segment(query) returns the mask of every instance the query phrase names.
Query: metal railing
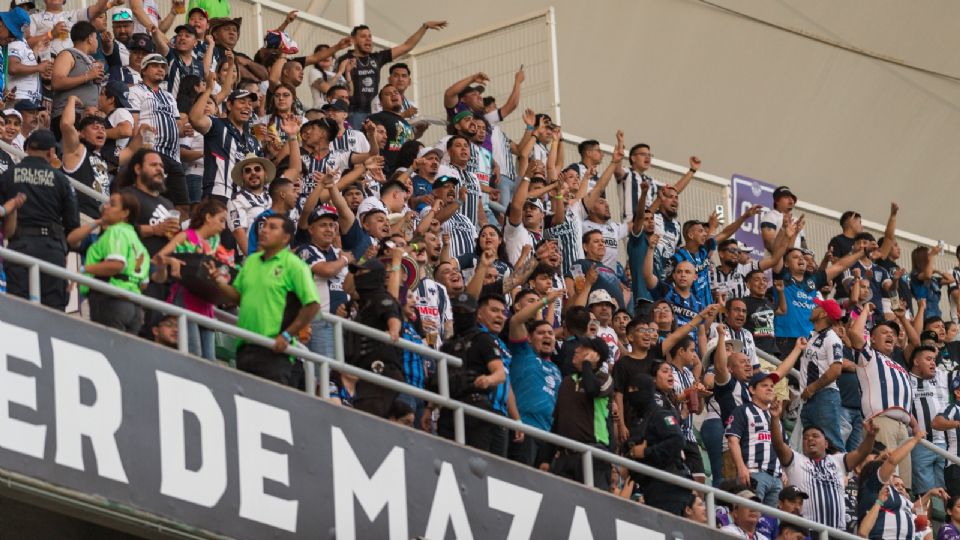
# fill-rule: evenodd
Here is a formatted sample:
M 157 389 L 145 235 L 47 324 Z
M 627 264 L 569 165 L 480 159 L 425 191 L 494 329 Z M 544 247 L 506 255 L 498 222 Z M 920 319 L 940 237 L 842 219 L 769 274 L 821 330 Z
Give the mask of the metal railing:
M 334 324 L 335 360 L 291 345 L 285 352 L 302 360 L 319 366 L 321 375 L 320 399 L 328 397 L 326 383 L 331 369 L 354 376 L 361 380 L 422 399 L 453 411 L 456 442 L 464 444 L 464 419 L 467 415 L 510 430 L 519 431 L 562 448 L 582 454 L 585 486 L 593 487 L 593 460 L 597 459 L 661 481 L 704 494 L 709 525 L 716 526 L 716 500 L 756 509 L 766 514 L 818 532 L 820 540 L 831 538 L 850 540 L 858 537 L 826 526 L 688 479 L 680 477 L 624 457 L 523 424 L 519 422 L 456 400 L 449 396 L 448 366 L 460 366 L 459 359 L 404 340 L 393 342 L 388 334 L 326 313 L 322 318 Z M 272 348 L 275 340 L 236 327 L 223 321 L 209 318 L 161 301 L 115 287 L 106 282 L 70 271 L 55 265 L 6 248 L 0 248 L 0 255 L 5 262 L 29 267 L 30 302 L 40 302 L 40 275 L 44 274 L 75 282 L 102 293 L 125 299 L 145 308 L 177 316 L 180 337 L 178 344 L 180 352 L 187 353 L 187 321 L 236 337 L 258 346 Z M 417 353 L 438 359 L 439 394 L 382 376 L 346 363 L 343 354 L 343 330 L 358 332 L 367 337 Z M 308 386 L 308 394 L 315 395 L 313 389 Z

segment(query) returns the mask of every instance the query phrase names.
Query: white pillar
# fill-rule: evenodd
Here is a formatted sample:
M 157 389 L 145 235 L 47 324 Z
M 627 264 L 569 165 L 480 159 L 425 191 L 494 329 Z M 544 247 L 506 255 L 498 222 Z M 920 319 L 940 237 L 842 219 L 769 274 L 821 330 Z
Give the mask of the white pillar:
M 353 27 L 359 25 L 364 24 L 365 20 L 365 5 L 364 0 L 347 0 L 347 14 L 348 26 Z

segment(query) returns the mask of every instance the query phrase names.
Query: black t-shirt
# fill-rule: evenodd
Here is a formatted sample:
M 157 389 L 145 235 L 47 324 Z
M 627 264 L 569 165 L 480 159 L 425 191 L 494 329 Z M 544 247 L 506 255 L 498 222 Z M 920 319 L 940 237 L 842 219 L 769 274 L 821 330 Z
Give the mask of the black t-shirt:
M 5 173 L 8 169 L 14 165 L 14 162 L 7 152 L 0 150 L 0 174 Z
M 383 125 L 387 134 L 387 141 L 385 147 L 381 149 L 380 153 L 384 160 L 384 173 L 388 176 L 394 171 L 396 164 L 396 160 L 402 145 L 406 142 L 414 139 L 414 133 L 412 128 L 406 120 L 398 114 L 387 111 L 382 111 L 368 117 L 372 123 Z
M 661 360 L 663 356 L 660 343 L 649 350 L 645 358 L 637 359 L 625 354 L 613 365 L 612 375 L 614 391 L 623 394 L 627 394 L 630 383 L 640 374 L 648 374 L 655 360 Z M 632 426 L 635 419 L 635 411 L 628 401 L 624 398 L 624 423 L 628 426 Z
M 388 331 L 388 321 L 395 318 L 402 321 L 400 306 L 396 299 L 385 290 L 369 292 L 360 297 L 356 322 L 377 330 Z M 350 363 L 358 362 L 361 367 L 369 368 L 370 364 L 375 360 L 380 360 L 387 364 L 393 364 L 397 369 L 402 369 L 400 353 L 396 347 L 385 346 L 380 342 L 359 335 L 360 347 L 356 352 L 359 357 Z
M 61 172 L 52 168 L 47 161 L 39 157 L 27 156 L 18 164 L 12 166 L 0 176 L 0 205 L 20 193 L 25 193 L 27 198 L 24 204 L 17 212 L 17 227 L 48 227 L 52 225 L 62 225 L 64 236 L 80 225 L 76 195 L 66 176 Z
M 175 207 L 171 201 L 162 196 L 153 196 L 133 186 L 129 186 L 120 192 L 131 193 L 139 200 L 140 210 L 136 225 L 139 233 L 141 227 L 145 225 L 154 226 L 170 218 L 170 213 Z M 141 240 L 151 256 L 155 254 L 169 242 L 169 238 L 162 236 L 144 236 L 140 233 Z
M 350 112 L 360 112 L 369 113 L 371 109 L 371 103 L 380 90 L 380 72 L 383 66 L 393 60 L 391 49 L 384 49 L 363 57 L 356 57 L 353 50 L 340 57 L 339 63 L 348 58 L 356 58 L 357 62 L 351 73 L 351 77 L 354 84 L 354 92 L 350 99 Z M 357 130 L 360 126 L 352 126 Z
M 774 317 L 775 311 L 773 306 L 765 297 L 759 298 L 747 295 L 743 300 L 747 308 L 747 315 L 744 327 L 752 333 L 756 347 L 774 356 L 779 356 L 780 352 L 776 344 L 774 326 Z
M 828 248 L 832 250 L 833 256 L 837 258 L 841 258 L 852 252 L 855 241 L 853 238 L 849 238 L 842 234 L 833 237 L 828 244 Z

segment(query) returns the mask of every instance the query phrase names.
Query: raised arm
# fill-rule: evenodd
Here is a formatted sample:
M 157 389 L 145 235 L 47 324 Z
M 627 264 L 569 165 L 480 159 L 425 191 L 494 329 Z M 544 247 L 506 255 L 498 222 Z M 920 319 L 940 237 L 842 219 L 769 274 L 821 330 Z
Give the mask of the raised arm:
M 601 176 L 593 188 L 589 192 L 586 197 L 585 202 L 586 208 L 590 211 L 597 200 L 605 194 L 606 187 L 613 177 L 614 172 L 620 164 L 624 156 L 622 151 L 615 150 L 611 161 L 604 170 Z M 581 179 L 581 184 L 590 184 L 585 177 Z
M 722 323 L 716 326 L 718 342 L 713 354 L 714 380 L 716 386 L 721 386 L 729 382 L 731 375 L 728 366 L 728 359 L 725 346 L 726 342 L 726 327 Z
M 409 37 L 402 43 L 392 48 L 391 51 L 392 59 L 395 61 L 412 50 L 420 41 L 423 37 L 428 29 L 440 30 L 446 27 L 447 21 L 426 21 Z
M 803 352 L 807 344 L 807 339 L 802 337 L 797 339 L 792 350 L 782 361 L 780 365 L 776 368 L 775 373 L 782 379 L 786 378 Z
M 518 71 L 517 71 L 511 93 L 507 100 L 499 110 L 499 112 L 501 119 L 506 119 L 516 108 L 519 104 L 520 99 L 521 87 L 525 79 L 525 75 L 522 64 Z
M 338 222 L 340 227 L 341 235 L 350 230 L 356 219 L 354 214 L 349 205 L 338 188 L 332 177 L 324 185 L 330 195 L 330 200 L 337 210 L 339 215 Z
M 687 187 L 702 164 L 701 160 L 696 156 L 691 156 L 689 159 L 689 169 L 679 181 L 673 185 L 679 195 L 686 187 Z
M 162 30 L 156 25 L 148 27 L 151 32 L 152 39 L 158 53 L 165 57 L 166 57 L 169 51 L 169 41 L 163 30 Z
M 844 463 L 847 470 L 853 470 L 861 464 L 871 452 L 875 443 L 876 436 L 879 431 L 871 419 L 864 422 L 863 427 L 864 435 L 858 447 L 844 455 Z
M 191 124 L 196 131 L 204 135 L 209 132 L 212 126 L 212 119 L 205 114 L 206 103 L 212 91 L 216 75 L 208 70 L 205 75 L 206 84 L 204 89 L 192 106 L 189 113 L 188 118 Z
M 846 334 L 850 341 L 851 347 L 855 350 L 859 351 L 864 349 L 866 342 L 864 337 L 866 321 L 869 317 L 872 311 L 872 303 L 867 303 L 858 317 L 856 318 Z
M 782 401 L 777 400 L 770 406 L 769 411 L 771 415 L 771 436 L 774 450 L 783 467 L 788 467 L 792 462 L 794 457 L 792 448 L 785 442 L 781 423 Z
M 73 168 L 76 164 L 77 155 L 82 146 L 78 132 L 76 128 L 76 108 L 82 105 L 79 98 L 75 95 L 69 95 L 61 117 L 60 126 L 62 136 L 64 163 L 68 168 Z M 70 163 L 66 163 L 69 159 Z
M 492 266 L 495 259 L 495 254 L 492 250 L 488 250 L 481 253 L 478 259 L 474 273 L 466 287 L 466 292 L 475 298 L 479 298 L 483 286 L 483 282 L 488 269 Z
M 892 250 L 895 239 L 896 226 L 897 222 L 897 216 L 899 209 L 899 205 L 895 202 L 891 202 L 889 215 L 884 233 L 883 244 L 878 250 L 874 260 L 883 260 L 887 258 Z
M 827 281 L 832 281 L 858 260 L 863 254 L 863 250 L 859 250 L 851 252 L 826 268 L 825 273 L 826 273 Z
M 110 4 L 110 0 L 97 0 L 97 2 L 91 6 L 87 7 L 87 16 L 89 21 L 96 19 L 99 15 L 105 12 L 109 9 Z
M 145 9 L 143 0 L 129 0 L 129 7 L 137 21 L 148 30 L 155 25 L 154 21 L 150 18 Z M 105 0 L 103 4 L 107 4 Z
M 478 72 L 462 79 L 456 82 L 445 90 L 443 98 L 444 107 L 448 109 L 455 107 L 459 100 L 459 94 L 470 85 L 474 83 L 484 85 L 489 82 L 489 77 L 482 72 Z M 393 58 L 396 59 L 396 54 Z
M 521 341 L 527 339 L 528 335 L 526 328 L 526 323 L 530 320 L 542 309 L 553 303 L 562 296 L 563 290 L 553 290 L 539 300 L 530 304 L 512 316 L 509 323 L 509 336 L 511 341 Z
M 742 214 L 739 218 L 723 229 L 717 234 L 715 238 L 718 243 L 722 242 L 735 234 L 743 225 L 747 220 L 757 215 L 761 212 L 763 207 L 758 204 L 751 207 L 751 208 Z
M 644 215 L 646 211 L 646 200 L 650 185 L 645 179 L 641 184 L 641 191 L 638 199 L 636 211 L 633 216 L 633 220 L 630 225 L 632 234 L 637 235 L 641 234 L 643 227 Z
M 647 288 L 651 290 L 655 288 L 659 282 L 659 278 L 654 274 L 653 264 L 655 249 L 660 239 L 660 233 L 654 233 L 649 238 L 649 246 L 643 262 L 643 278 Z
M 717 304 L 712 304 L 696 315 L 688 322 L 667 335 L 661 345 L 662 349 L 665 354 L 669 355 L 670 351 L 679 340 L 688 335 L 708 318 L 713 314 L 714 318 L 719 311 L 720 306 Z

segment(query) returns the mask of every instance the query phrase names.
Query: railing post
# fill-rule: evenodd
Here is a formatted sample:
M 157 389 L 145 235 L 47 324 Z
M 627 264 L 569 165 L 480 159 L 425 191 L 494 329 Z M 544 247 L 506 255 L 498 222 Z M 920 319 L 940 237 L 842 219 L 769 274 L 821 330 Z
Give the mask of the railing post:
M 264 34 L 263 18 L 262 13 L 262 5 L 258 0 L 254 0 L 255 8 L 257 31 L 257 36 L 263 36 Z
M 345 362 L 343 326 L 340 321 L 334 321 L 334 328 L 333 336 L 334 340 L 334 352 L 335 360 L 339 362 Z
M 319 366 L 320 373 L 319 382 L 319 398 L 325 400 L 330 397 L 329 393 L 330 371 L 330 367 L 329 362 L 322 362 Z
M 454 418 L 454 433 L 456 442 L 460 444 L 465 444 L 465 427 L 464 410 L 462 407 L 458 407 L 453 410 Z
M 305 392 L 309 395 L 315 395 L 317 377 L 316 376 L 316 366 L 310 361 L 303 359 L 297 359 L 303 363 L 305 378 Z
M 705 501 L 707 522 L 710 528 L 716 528 L 716 505 L 715 494 L 712 490 L 706 493 Z
M 29 300 L 34 303 L 41 303 L 41 293 L 40 272 L 39 265 L 35 264 L 31 264 L 28 271 Z
M 449 385 L 448 364 L 446 358 L 440 358 L 438 364 L 438 388 L 440 395 L 449 399 Z
M 820 539 L 821 540 L 829 540 L 829 528 L 825 528 L 821 530 L 819 535 Z
M 591 451 L 587 451 L 582 454 L 583 484 L 590 488 L 595 487 L 593 473 L 593 454 Z
M 189 354 L 189 342 L 188 321 L 186 315 L 182 314 L 177 317 L 178 327 L 178 350 L 182 353 Z

